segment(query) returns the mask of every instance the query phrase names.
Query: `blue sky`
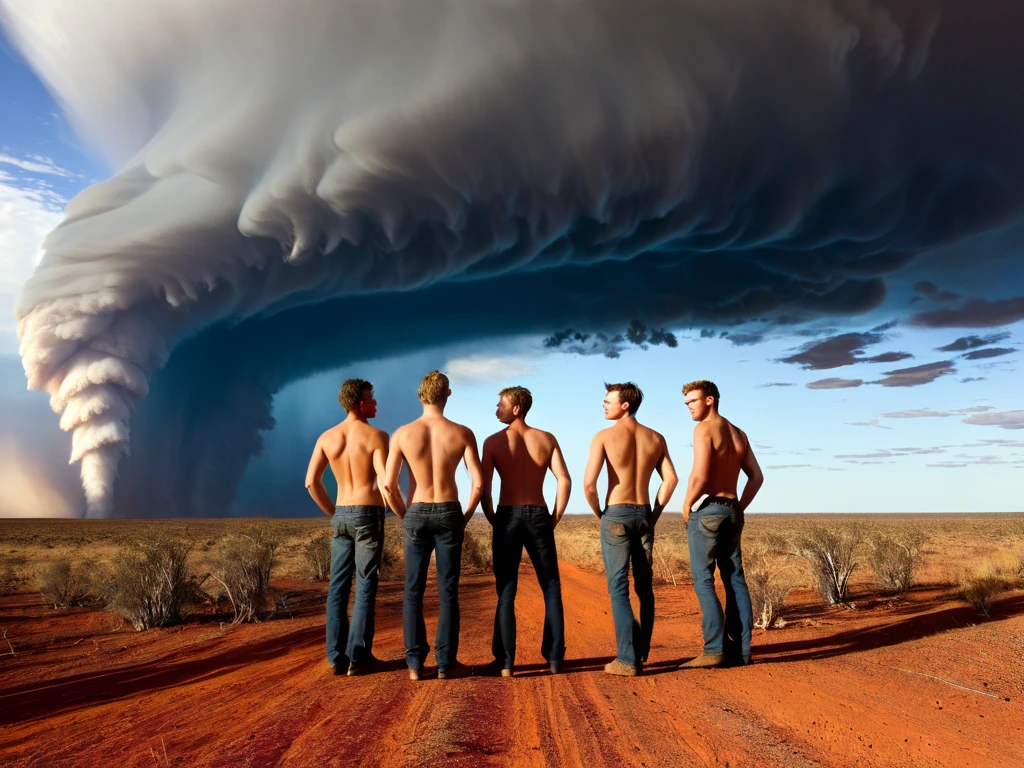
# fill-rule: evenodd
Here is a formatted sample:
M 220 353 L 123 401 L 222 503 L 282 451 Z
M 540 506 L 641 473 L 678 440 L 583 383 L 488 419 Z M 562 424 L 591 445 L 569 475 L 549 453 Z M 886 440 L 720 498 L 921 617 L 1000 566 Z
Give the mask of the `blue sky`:
M 889 322 L 906 314 L 906 295 L 901 292 L 867 315 L 827 318 L 797 326 L 745 326 L 728 329 L 674 328 L 679 346 L 639 349 L 626 344 L 617 358 L 548 349 L 540 336 L 437 346 L 419 352 L 328 371 L 286 386 L 274 399 L 275 428 L 265 435 L 263 453 L 248 463 L 233 510 L 237 514 L 316 514 L 301 485 L 309 449 L 318 434 L 340 416 L 335 398 L 341 379 L 358 374 L 377 383 L 381 426 L 390 429 L 416 414 L 415 388 L 421 375 L 436 366 L 449 373 L 454 391 L 448 416 L 471 426 L 480 440 L 499 426 L 492 416 L 498 388 L 513 384 L 529 386 L 536 396 L 530 422 L 557 433 L 577 485 L 569 511 L 585 512 L 580 483 L 591 435 L 606 425 L 601 416 L 602 382 L 634 380 L 646 393 L 638 418 L 666 435 L 677 469 L 684 478 L 689 468 L 692 425 L 683 406 L 680 385 L 695 378 L 715 379 L 723 394 L 722 413 L 749 432 L 767 480 L 754 509 L 761 512 L 925 512 L 1020 511 L 1020 471 L 1024 466 L 1024 404 L 1021 394 L 1018 349 L 1024 338 L 1024 322 L 974 329 L 930 329 Z M 61 433 L 42 393 L 25 391 L 18 363 L 12 302 L 38 260 L 43 236 L 60 221 L 64 204 L 78 192 L 112 172 L 80 142 L 55 100 L 0 36 L 0 362 L 0 460 L 0 486 L 14 487 L 14 476 L 34 478 L 16 497 L 0 495 L 0 515 L 78 509 L 82 504 L 72 469 L 65 465 L 71 438 Z M 846 334 L 864 335 L 843 366 L 832 348 L 816 358 L 813 346 Z M 934 378 L 914 367 L 947 363 Z M 863 362 L 863 358 L 899 352 L 887 362 Z M 902 375 L 913 386 L 892 386 Z M 958 350 L 939 350 L 964 338 Z M 923 301 L 931 301 L 927 287 L 918 291 Z M 966 283 L 936 288 L 963 290 Z

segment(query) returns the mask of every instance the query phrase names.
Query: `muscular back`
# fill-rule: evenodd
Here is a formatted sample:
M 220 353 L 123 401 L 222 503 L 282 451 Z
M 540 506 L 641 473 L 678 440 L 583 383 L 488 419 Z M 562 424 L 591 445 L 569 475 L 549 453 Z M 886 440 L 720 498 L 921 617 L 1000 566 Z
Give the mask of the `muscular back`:
M 387 447 L 387 434 L 361 421 L 346 421 L 325 432 L 320 439 L 321 448 L 336 479 L 338 487 L 337 502 L 338 506 L 357 505 L 367 505 L 384 506 L 384 501 L 379 488 L 374 463 L 374 452 L 383 452 L 378 458 L 382 466 Z
M 456 470 L 466 451 L 472 436 L 468 429 L 445 418 L 424 416 L 396 431 L 396 443 L 410 470 L 408 503 L 434 503 L 458 500 L 458 490 L 455 479 Z
M 544 505 L 543 485 L 557 442 L 552 434 L 529 426 L 519 430 L 508 428 L 487 438 L 484 451 L 486 456 L 490 456 L 501 481 L 499 505 Z
M 749 450 L 748 439 L 744 432 L 723 417 L 705 420 L 695 427 L 695 442 L 702 439 L 709 448 L 710 461 L 707 472 L 707 481 L 703 489 L 708 495 L 736 497 L 739 473 L 743 467 Z
M 606 505 L 619 504 L 650 504 L 649 487 L 651 476 L 666 454 L 666 445 L 663 435 L 631 419 L 621 421 L 599 433 L 602 439 L 608 471 L 608 491 L 606 497 Z

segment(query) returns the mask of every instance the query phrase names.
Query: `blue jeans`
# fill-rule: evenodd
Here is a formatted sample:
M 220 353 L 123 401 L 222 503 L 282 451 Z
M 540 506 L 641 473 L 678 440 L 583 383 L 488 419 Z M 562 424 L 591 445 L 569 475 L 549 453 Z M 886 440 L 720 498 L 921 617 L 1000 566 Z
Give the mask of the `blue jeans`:
M 508 669 L 513 669 L 516 649 L 516 620 L 514 603 L 517 592 L 519 569 L 524 545 L 533 564 L 545 601 L 545 617 L 541 649 L 542 656 L 549 661 L 562 662 L 565 653 L 564 634 L 564 618 L 557 556 L 551 516 L 545 506 L 524 505 L 520 506 L 499 506 L 494 517 L 492 535 L 492 551 L 498 601 L 495 616 L 492 650 L 495 659 Z
M 601 518 L 601 546 L 611 603 L 617 650 L 617 659 L 629 665 L 645 662 L 649 653 L 655 613 L 654 604 L 652 559 L 653 553 L 654 533 L 649 522 L 651 511 L 650 505 L 620 504 L 608 506 Z M 638 622 L 634 616 L 629 597 L 629 571 L 632 564 L 633 587 L 640 603 L 640 616 Z
M 750 662 L 753 621 L 751 602 L 742 567 L 741 537 L 744 523 L 744 515 L 736 505 L 705 502 L 699 509 L 692 513 L 687 527 L 688 547 L 695 590 L 703 614 L 702 625 L 705 654 L 725 653 L 740 658 L 746 663 Z M 716 564 L 720 572 L 726 596 L 725 614 L 715 591 L 714 575 Z
M 344 671 L 350 663 L 356 667 L 372 659 L 372 646 L 374 631 L 374 613 L 381 557 L 384 519 L 384 508 L 376 506 L 339 506 L 331 520 L 332 529 L 330 578 L 326 611 L 326 654 L 330 664 Z M 354 572 L 356 587 L 350 625 L 348 620 L 347 608 Z M 348 638 L 343 653 L 341 644 Z
M 406 576 L 403 606 L 403 625 L 407 664 L 410 669 L 421 669 L 430 649 L 426 639 L 426 629 L 423 610 L 423 599 L 431 553 L 436 551 L 436 567 L 440 602 L 435 640 L 435 658 L 439 670 L 444 671 L 448 665 L 456 663 L 460 624 L 458 594 L 465 523 L 460 502 L 436 503 L 417 503 L 410 505 L 403 520 L 405 571 Z

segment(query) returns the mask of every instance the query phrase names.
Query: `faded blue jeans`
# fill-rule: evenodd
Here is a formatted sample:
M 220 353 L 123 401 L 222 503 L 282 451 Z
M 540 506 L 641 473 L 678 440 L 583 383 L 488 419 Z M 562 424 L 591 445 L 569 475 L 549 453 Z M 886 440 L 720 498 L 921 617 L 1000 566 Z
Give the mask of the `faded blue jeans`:
M 495 616 L 492 650 L 495 660 L 508 669 L 513 668 L 516 650 L 516 619 L 514 606 L 518 583 L 519 568 L 524 545 L 534 567 L 545 601 L 545 616 L 541 648 L 542 655 L 546 660 L 560 663 L 565 656 L 564 619 L 559 570 L 551 515 L 546 506 L 528 505 L 498 506 L 492 525 L 492 551 L 498 601 Z
M 744 524 L 744 517 L 737 504 L 719 503 L 712 497 L 703 502 L 700 508 L 692 513 L 687 527 L 688 547 L 695 590 L 703 614 L 702 625 L 705 654 L 725 653 L 749 663 L 751 655 L 751 640 L 753 624 L 752 607 L 742 565 L 741 537 Z M 726 597 L 725 613 L 715 591 L 714 573 L 716 565 L 720 571 Z
M 612 609 L 618 660 L 632 666 L 646 662 L 650 647 L 655 614 L 654 603 L 652 559 L 653 555 L 654 533 L 650 523 L 651 509 L 649 505 L 621 504 L 608 506 L 601 518 L 601 546 Z M 633 588 L 640 602 L 639 622 L 634 616 L 629 597 L 629 571 L 631 566 L 633 574 Z
M 460 623 L 458 593 L 465 522 L 460 503 L 456 502 L 416 503 L 409 506 L 402 523 L 404 537 L 405 583 L 403 606 L 403 626 L 407 664 L 410 669 L 421 670 L 430 648 L 426 639 L 426 629 L 423 608 L 423 600 L 431 554 L 436 551 L 436 566 L 439 594 L 439 610 L 435 641 L 435 659 L 440 672 L 457 660 Z
M 375 601 L 382 550 L 384 507 L 368 506 L 339 506 L 331 519 L 332 528 L 330 577 L 326 611 L 326 652 L 329 663 L 344 672 L 350 663 L 355 666 L 367 663 L 372 657 Z M 354 574 L 356 586 L 350 625 L 348 620 L 347 609 Z

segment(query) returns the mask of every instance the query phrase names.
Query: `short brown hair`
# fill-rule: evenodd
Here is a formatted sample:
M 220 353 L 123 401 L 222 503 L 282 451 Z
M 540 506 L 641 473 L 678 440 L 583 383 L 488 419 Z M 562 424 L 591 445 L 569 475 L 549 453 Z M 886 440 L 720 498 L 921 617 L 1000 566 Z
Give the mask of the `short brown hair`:
M 355 410 L 364 399 L 363 394 L 368 388 L 372 393 L 373 385 L 368 381 L 357 378 L 345 380 L 339 391 L 338 400 L 343 409 L 347 411 Z
M 424 376 L 418 388 L 418 396 L 422 403 L 427 404 L 439 404 L 446 400 L 449 389 L 449 380 L 447 376 L 436 370 L 434 370 Z
M 512 405 L 520 407 L 520 415 L 525 416 L 531 408 L 533 400 L 530 390 L 521 386 L 513 386 L 502 389 L 499 393 L 499 397 L 507 397 Z
M 686 384 L 682 388 L 682 392 L 684 396 L 690 392 L 699 390 L 703 393 L 705 397 L 710 396 L 714 398 L 714 404 L 716 408 L 719 406 L 720 396 L 718 387 L 712 382 L 708 380 L 697 380 Z
M 641 404 L 643 399 L 643 394 L 641 389 L 633 382 L 626 382 L 624 383 L 605 383 L 606 391 L 609 392 L 614 391 L 618 392 L 620 402 L 627 403 L 629 407 L 628 411 L 630 415 L 635 415 Z

